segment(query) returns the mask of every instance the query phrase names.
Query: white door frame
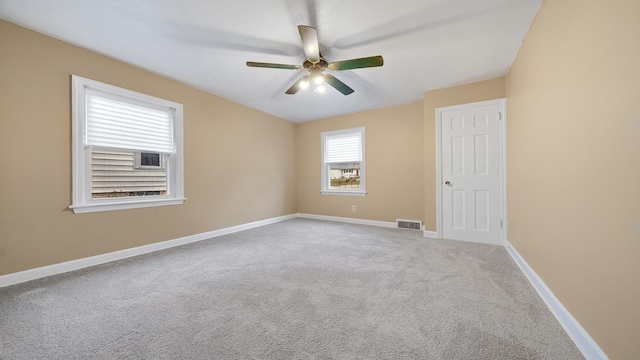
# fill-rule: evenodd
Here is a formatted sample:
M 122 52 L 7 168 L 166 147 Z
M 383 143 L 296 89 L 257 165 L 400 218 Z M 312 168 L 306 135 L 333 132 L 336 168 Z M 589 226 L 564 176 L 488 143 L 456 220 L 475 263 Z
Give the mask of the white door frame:
M 437 239 L 443 239 L 442 193 L 443 189 L 442 166 L 442 116 L 445 111 L 460 110 L 468 109 L 481 106 L 493 105 L 498 104 L 500 115 L 499 127 L 500 139 L 500 195 L 502 227 L 500 233 L 500 244 L 504 245 L 507 239 L 508 224 L 507 215 L 506 166 L 507 131 L 506 104 L 506 98 L 491 100 L 438 108 L 436 110 L 436 178 L 436 226 Z

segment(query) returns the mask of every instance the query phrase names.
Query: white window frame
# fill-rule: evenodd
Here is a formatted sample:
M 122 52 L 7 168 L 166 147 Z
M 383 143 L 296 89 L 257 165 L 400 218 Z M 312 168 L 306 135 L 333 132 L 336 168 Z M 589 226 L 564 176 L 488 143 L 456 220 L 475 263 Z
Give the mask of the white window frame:
M 366 170 L 365 159 L 366 155 L 365 146 L 365 127 L 360 127 L 354 128 L 340 130 L 321 132 L 321 193 L 329 195 L 340 195 L 363 196 L 367 195 L 366 188 Z M 355 133 L 359 132 L 361 136 L 361 143 L 362 159 L 360 165 L 360 189 L 356 190 L 342 189 L 330 189 L 330 175 L 329 166 L 325 161 L 325 156 L 327 137 L 344 134 Z
M 185 200 L 184 194 L 183 135 L 183 108 L 181 104 L 99 82 L 72 74 L 72 205 L 68 206 L 76 213 L 81 213 L 105 211 L 183 204 Z M 175 153 L 163 156 L 167 174 L 167 195 L 160 195 L 99 199 L 93 199 L 91 195 L 91 148 L 85 145 L 86 131 L 86 105 L 87 89 L 92 89 L 126 98 L 131 101 L 144 105 L 162 106 L 171 109 L 173 116 L 173 140 L 176 148 Z

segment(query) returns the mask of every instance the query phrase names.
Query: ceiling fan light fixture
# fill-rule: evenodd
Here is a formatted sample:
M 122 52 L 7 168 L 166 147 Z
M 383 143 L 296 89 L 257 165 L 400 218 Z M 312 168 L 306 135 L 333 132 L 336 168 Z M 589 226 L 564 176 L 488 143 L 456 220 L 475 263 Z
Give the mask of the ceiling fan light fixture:
M 309 86 L 309 80 L 310 79 L 306 78 L 300 82 L 300 88 L 303 89 L 307 89 Z
M 323 85 L 319 85 L 316 87 L 316 91 L 319 93 L 324 93 L 325 89 L 325 86 Z
M 322 85 L 324 82 L 324 75 L 320 73 L 314 77 L 314 81 L 316 85 Z

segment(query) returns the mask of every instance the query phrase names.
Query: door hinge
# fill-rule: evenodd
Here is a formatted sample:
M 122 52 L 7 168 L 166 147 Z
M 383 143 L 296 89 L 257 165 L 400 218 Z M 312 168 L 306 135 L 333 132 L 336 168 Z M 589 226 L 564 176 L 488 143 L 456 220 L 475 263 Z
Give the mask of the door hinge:
M 500 228 L 503 228 L 503 220 L 500 220 Z
M 499 118 L 498 120 L 502 120 L 501 112 L 498 112 Z

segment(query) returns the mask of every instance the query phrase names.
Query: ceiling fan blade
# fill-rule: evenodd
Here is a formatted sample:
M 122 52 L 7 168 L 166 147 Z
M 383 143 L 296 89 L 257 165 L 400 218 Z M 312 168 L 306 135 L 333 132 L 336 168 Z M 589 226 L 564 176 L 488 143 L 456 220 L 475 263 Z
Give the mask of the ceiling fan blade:
M 245 64 L 249 67 L 259 67 L 266 68 L 285 69 L 296 70 L 301 69 L 301 66 L 296 65 L 280 64 L 274 63 L 252 62 L 249 61 Z
M 290 87 L 285 93 L 286 94 L 292 95 L 297 93 L 301 88 L 301 84 L 307 77 L 308 76 L 303 76 Z
M 317 32 L 315 28 L 308 26 L 303 25 L 299 25 L 298 28 L 302 42 L 305 54 L 307 58 L 310 62 L 315 63 L 320 60 L 319 46 Z
M 363 68 L 383 66 L 383 57 L 378 55 L 378 56 L 367 57 L 334 62 L 330 63 L 328 66 L 329 69 L 337 71 L 344 70 Z
M 341 81 L 329 74 L 324 75 L 324 81 L 328 84 L 333 87 L 340 92 L 345 95 L 348 95 L 354 92 L 354 90 Z

